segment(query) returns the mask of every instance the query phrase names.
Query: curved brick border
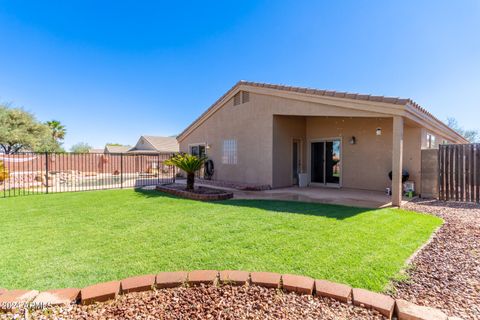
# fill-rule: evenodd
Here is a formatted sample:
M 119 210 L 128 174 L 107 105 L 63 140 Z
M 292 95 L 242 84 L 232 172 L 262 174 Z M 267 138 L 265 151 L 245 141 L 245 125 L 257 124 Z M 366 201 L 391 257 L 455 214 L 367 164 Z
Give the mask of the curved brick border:
M 451 320 L 459 318 L 448 317 L 440 310 L 432 308 L 419 306 L 403 300 L 395 300 L 389 296 L 324 280 L 317 280 L 304 276 L 266 272 L 253 272 L 230 270 L 219 271 L 215 270 L 198 270 L 187 272 L 182 271 L 176 272 L 167 272 L 127 278 L 120 281 L 112 281 L 92 285 L 82 289 L 69 288 L 45 291 L 40 293 L 35 290 L 10 290 L 0 289 L 0 311 L 11 311 L 21 306 L 27 306 L 35 308 L 42 308 L 54 305 L 66 305 L 73 303 L 89 304 L 111 300 L 122 294 L 183 286 L 214 285 L 224 284 L 237 285 L 256 285 L 269 288 L 281 289 L 286 292 L 294 292 L 301 294 L 332 298 L 343 303 L 352 303 L 357 306 L 369 309 L 374 309 L 389 319 L 395 316 L 400 320 Z
M 194 193 L 183 190 L 176 189 L 168 187 L 168 185 L 157 185 L 156 190 L 180 197 L 189 199 L 193 200 L 208 201 L 212 201 L 225 200 L 233 198 L 233 193 L 227 191 L 216 194 L 206 194 Z

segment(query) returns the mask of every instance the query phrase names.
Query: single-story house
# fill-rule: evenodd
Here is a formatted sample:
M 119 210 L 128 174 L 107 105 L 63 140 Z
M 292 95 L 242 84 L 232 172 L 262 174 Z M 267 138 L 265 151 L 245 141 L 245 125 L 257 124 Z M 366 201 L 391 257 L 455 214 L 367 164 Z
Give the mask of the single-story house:
M 418 191 L 421 183 L 421 150 L 435 147 L 442 143 L 468 143 L 465 139 L 411 99 L 394 98 L 251 82 L 240 81 L 221 97 L 177 137 L 182 152 L 204 153 L 214 162 L 215 168 L 213 179 L 233 182 L 266 185 L 276 188 L 291 186 L 298 183 L 299 175 L 307 178 L 310 185 L 383 191 L 391 187 L 393 205 L 400 205 L 402 194 L 402 168 L 408 172 Z M 392 182 L 388 176 L 392 172 Z
M 177 141 L 176 137 L 172 137 L 152 136 L 143 135 L 139 139 L 135 145 L 135 146 L 128 150 L 128 153 L 158 153 L 167 154 L 175 153 L 179 152 L 179 145 Z

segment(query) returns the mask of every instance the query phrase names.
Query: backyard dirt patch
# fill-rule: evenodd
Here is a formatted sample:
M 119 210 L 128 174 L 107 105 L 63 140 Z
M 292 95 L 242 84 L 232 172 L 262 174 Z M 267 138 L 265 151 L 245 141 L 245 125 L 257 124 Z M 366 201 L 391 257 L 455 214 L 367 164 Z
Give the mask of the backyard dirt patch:
M 187 288 L 166 289 L 148 292 L 127 294 L 111 302 L 88 306 L 76 305 L 63 308 L 56 308 L 35 312 L 31 317 L 37 319 L 182 319 L 333 319 L 385 319 L 379 313 L 339 302 L 328 298 L 319 298 L 308 295 L 286 294 L 274 289 L 269 289 L 255 286 L 247 287 L 227 286 L 222 287 L 206 286 Z
M 480 205 L 460 203 L 450 203 L 439 201 L 416 200 L 403 207 L 406 209 L 433 214 L 445 219 L 445 223 L 432 240 L 412 261 L 412 268 L 407 271 L 409 279 L 405 282 L 395 284 L 396 290 L 395 297 L 404 299 L 419 305 L 425 305 L 435 307 L 440 309 L 450 316 L 455 316 L 467 319 L 480 319 Z

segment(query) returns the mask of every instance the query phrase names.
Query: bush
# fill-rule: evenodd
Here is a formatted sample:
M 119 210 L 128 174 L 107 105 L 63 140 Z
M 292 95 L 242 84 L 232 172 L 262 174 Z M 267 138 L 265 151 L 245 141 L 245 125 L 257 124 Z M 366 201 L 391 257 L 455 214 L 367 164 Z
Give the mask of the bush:
M 4 164 L 3 161 L 0 161 L 0 182 L 2 182 L 9 178 L 9 173 Z

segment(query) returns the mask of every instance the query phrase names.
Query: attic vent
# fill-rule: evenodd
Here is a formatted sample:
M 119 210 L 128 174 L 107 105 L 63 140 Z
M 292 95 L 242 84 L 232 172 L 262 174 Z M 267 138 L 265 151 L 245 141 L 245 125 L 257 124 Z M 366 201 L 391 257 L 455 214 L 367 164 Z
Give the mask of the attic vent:
M 241 91 L 236 94 L 235 93 L 233 100 L 234 98 L 234 106 L 245 103 L 249 102 L 249 92 L 245 91 Z
M 249 92 L 245 91 L 242 91 L 242 103 L 246 103 L 249 102 Z
M 233 101 L 234 106 L 241 104 L 241 92 L 238 92 L 238 93 L 234 95 L 234 103 Z

